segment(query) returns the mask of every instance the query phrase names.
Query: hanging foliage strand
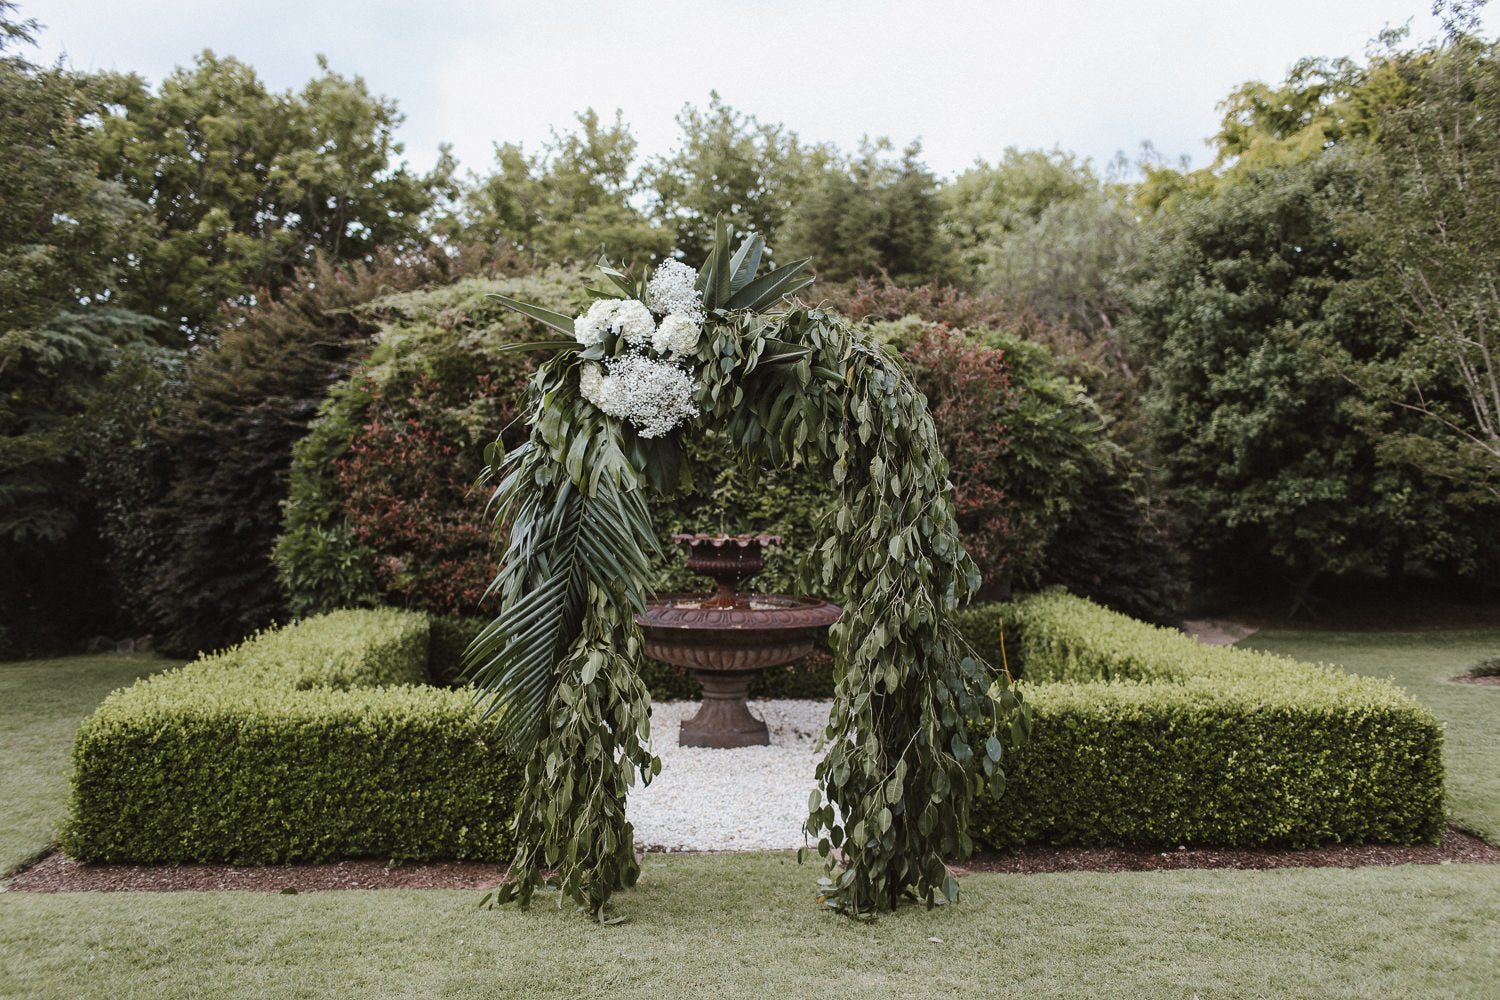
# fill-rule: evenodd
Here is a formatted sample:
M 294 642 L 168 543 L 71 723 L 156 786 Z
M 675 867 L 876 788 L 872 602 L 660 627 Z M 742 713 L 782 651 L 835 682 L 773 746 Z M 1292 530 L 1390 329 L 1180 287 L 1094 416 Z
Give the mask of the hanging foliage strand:
M 756 277 L 764 244 L 752 236 L 731 255 L 729 232 L 720 224 L 712 252 L 695 279 L 704 321 L 693 354 L 675 361 L 692 366 L 699 423 L 727 433 L 748 468 L 809 464 L 840 485 L 840 500 L 822 519 L 823 545 L 802 557 L 803 584 L 844 607 L 845 617 L 829 634 L 835 657 L 835 699 L 805 829 L 828 866 L 819 894 L 829 905 L 861 919 L 913 897 L 930 905 L 959 896 L 944 859 L 972 853 L 966 826 L 974 797 L 986 781 L 994 795 L 1004 791 L 1004 749 L 1027 739 L 1031 716 L 1004 672 L 998 674 L 969 648 L 949 619 L 978 586 L 978 573 L 958 537 L 945 465 L 926 403 L 898 361 L 837 317 L 796 305 L 776 314 L 760 311 L 808 283 L 803 262 Z M 649 699 L 638 675 L 641 635 L 632 617 L 644 607 L 647 563 L 654 550 L 646 494 L 669 497 L 692 487 L 678 431 L 647 437 L 631 419 L 607 415 L 578 389 L 583 367 L 642 351 L 608 332 L 596 344 L 563 341 L 533 379 L 530 442 L 510 455 L 488 454 L 496 517 L 509 523 L 508 550 L 493 586 L 503 610 L 469 650 L 469 671 L 507 743 L 526 760 L 527 787 L 514 819 L 519 848 L 511 878 L 496 898 L 527 903 L 549 867 L 556 886 L 603 921 L 611 894 L 639 875 L 624 799 L 637 776 L 648 782 L 661 768 L 648 749 Z M 649 301 L 647 279 L 601 267 L 604 283 L 595 297 Z M 573 319 L 502 299 L 570 337 Z M 969 720 L 985 720 L 983 746 L 971 746 Z

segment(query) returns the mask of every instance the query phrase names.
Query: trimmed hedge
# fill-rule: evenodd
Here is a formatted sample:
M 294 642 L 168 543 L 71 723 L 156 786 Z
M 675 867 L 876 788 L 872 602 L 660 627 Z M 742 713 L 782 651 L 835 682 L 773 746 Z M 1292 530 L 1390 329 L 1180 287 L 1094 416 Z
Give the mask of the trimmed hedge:
M 1389 683 L 1261 653 L 1203 646 L 1188 637 L 1119 615 L 1059 590 L 966 612 L 965 632 L 978 647 L 997 642 L 1002 618 L 1011 670 L 1021 670 L 1035 715 L 1030 744 L 1007 759 L 1008 788 L 998 801 L 985 795 L 976 805 L 971 834 L 978 840 L 1005 849 L 1027 844 L 1121 845 L 1310 846 L 1332 842 L 1436 842 L 1444 826 L 1442 728 L 1429 710 Z
M 80 861 L 152 863 L 211 862 L 258 864 L 325 861 L 345 857 L 508 859 L 514 847 L 507 827 L 521 774 L 496 747 L 468 692 L 428 687 L 429 621 L 419 614 L 384 609 L 335 612 L 255 636 L 239 646 L 115 692 L 82 724 L 74 744 L 73 812 L 62 846 Z
M 513 849 L 508 822 L 521 775 L 492 743 L 468 692 L 429 686 L 429 678 L 446 679 L 473 623 L 389 610 L 338 611 L 258 636 L 229 650 L 114 692 L 83 725 L 76 737 L 73 816 L 63 840 L 66 852 L 82 861 L 292 863 L 351 857 L 508 859 Z M 1388 683 L 1248 651 L 1211 648 L 1056 591 L 961 612 L 960 627 L 979 653 L 1023 675 L 1035 718 L 1030 744 L 1006 758 L 1008 788 L 998 801 L 984 794 L 976 804 L 970 833 L 976 840 L 1005 849 L 1025 844 L 1258 846 L 1437 840 L 1444 824 L 1441 727 L 1429 711 Z M 768 686 L 806 687 L 823 697 L 828 666 L 796 664 L 767 678 Z M 661 665 L 657 685 L 678 688 L 684 680 Z

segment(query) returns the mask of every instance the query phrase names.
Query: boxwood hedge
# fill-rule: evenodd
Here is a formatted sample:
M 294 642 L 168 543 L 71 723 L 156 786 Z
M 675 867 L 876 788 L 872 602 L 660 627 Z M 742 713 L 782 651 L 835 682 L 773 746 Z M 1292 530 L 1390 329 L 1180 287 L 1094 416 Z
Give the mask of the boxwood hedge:
M 1182 634 L 1148 625 L 1056 590 L 1003 605 L 974 609 L 965 614 L 966 635 L 997 663 L 1002 621 L 1007 659 L 1023 675 L 1035 716 L 1030 744 L 1007 759 L 1008 789 L 1000 799 L 980 799 L 971 833 L 980 841 L 1005 848 L 1028 844 L 1124 845 L 1307 846 L 1330 843 L 1436 841 L 1444 825 L 1442 728 L 1429 710 L 1387 682 L 1251 651 L 1203 646 Z
M 73 810 L 62 846 L 82 861 L 279 863 L 312 862 L 348 857 L 508 859 L 513 845 L 507 828 L 520 775 L 494 744 L 468 693 L 428 686 L 429 622 L 423 615 L 390 610 L 339 611 L 258 635 L 236 647 L 114 692 L 80 728 L 74 744 Z
M 448 678 L 469 623 L 436 626 L 423 615 L 388 610 L 339 611 L 260 635 L 237 647 L 114 693 L 81 728 L 76 739 L 73 815 L 63 841 L 69 855 L 84 861 L 285 863 L 349 857 L 508 859 L 512 848 L 508 826 L 520 775 L 493 743 L 467 692 L 430 685 Z M 1058 591 L 965 611 L 960 623 L 976 650 L 1022 675 L 1036 716 L 1030 744 L 1006 758 L 1006 794 L 977 802 L 970 833 L 980 842 L 1007 849 L 1024 844 L 1302 846 L 1332 842 L 1412 842 L 1437 839 L 1444 823 L 1441 728 L 1429 711 L 1388 683 L 1264 654 L 1206 647 Z

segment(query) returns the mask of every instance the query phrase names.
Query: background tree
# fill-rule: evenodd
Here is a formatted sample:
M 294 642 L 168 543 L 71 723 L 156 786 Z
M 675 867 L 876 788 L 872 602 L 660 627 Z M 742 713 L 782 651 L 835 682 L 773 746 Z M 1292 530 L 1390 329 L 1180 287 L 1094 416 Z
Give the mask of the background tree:
M 1047 326 L 1048 339 L 1054 346 L 1087 359 L 1099 370 L 1090 387 L 1119 419 L 1130 421 L 1136 408 L 1137 374 L 1143 364 L 1115 331 L 1124 309 L 1125 276 L 1141 251 L 1143 238 L 1125 185 L 1103 181 L 1088 164 L 1065 152 L 1021 151 L 1010 147 L 993 166 L 981 160 L 943 188 L 944 219 L 973 286 L 1022 304 Z
M 848 163 L 829 165 L 818 182 L 798 202 L 782 239 L 782 258 L 813 257 L 819 278 L 826 281 L 847 281 L 859 275 L 882 274 L 899 283 L 916 284 L 952 275 L 954 263 L 943 227 L 937 179 L 920 161 L 921 145 L 915 141 L 897 158 L 892 158 L 890 140 L 864 141 L 858 155 Z
M 778 124 L 768 124 L 725 105 L 713 91 L 706 111 L 686 104 L 676 119 L 681 130 L 680 146 L 668 157 L 657 157 L 643 170 L 643 185 L 650 190 L 652 219 L 673 233 L 672 247 L 689 260 L 703 260 L 712 241 L 715 219 L 722 216 L 735 231 L 761 233 L 775 257 L 791 258 L 773 253 L 786 223 L 802 197 L 838 155 L 828 144 L 804 145 L 796 133 Z
M 401 119 L 394 102 L 370 95 L 362 79 L 335 75 L 320 58 L 321 73 L 298 94 L 268 92 L 251 66 L 205 50 L 190 68 L 178 68 L 154 93 L 137 77 L 122 79 L 101 122 L 98 161 L 104 174 L 149 208 L 158 230 L 121 283 L 121 303 L 164 320 L 186 340 L 207 335 L 221 302 L 246 303 L 261 290 L 279 290 L 319 252 L 331 260 L 367 260 L 379 247 L 414 246 L 421 242 L 421 218 L 453 167 L 446 160 L 424 178 L 391 163 L 402 151 L 393 134 Z
M 456 242 L 508 245 L 530 260 L 593 260 L 606 250 L 618 260 L 628 262 L 659 256 L 668 250 L 672 234 L 653 225 L 632 202 L 644 183 L 632 173 L 637 142 L 617 110 L 613 125 L 603 126 L 597 113 L 591 109 L 577 115 L 579 129 L 566 133 L 555 132 L 542 155 L 527 155 L 519 144 L 496 143 L 494 171 L 482 178 L 471 173 L 459 190 L 457 208 L 439 223 L 438 230 Z
M 1462 544 L 1463 528 L 1442 490 L 1425 478 L 1379 462 L 1361 427 L 1359 392 L 1325 363 L 1330 344 L 1359 359 L 1384 356 L 1399 348 L 1401 329 L 1357 279 L 1349 233 L 1339 222 L 1345 207 L 1358 202 L 1358 179 L 1347 158 L 1336 150 L 1296 165 L 1247 171 L 1209 197 L 1187 207 L 1151 258 L 1151 277 L 1135 291 L 1130 330 L 1151 360 L 1148 402 L 1152 439 L 1203 574 L 1221 581 L 1238 573 L 1287 577 L 1295 606 L 1320 574 L 1363 566 L 1400 565 L 1410 556 L 1441 557 Z
M 318 258 L 274 299 L 237 308 L 216 346 L 192 357 L 180 402 L 166 414 L 156 430 L 171 449 L 170 489 L 154 512 L 151 538 L 163 556 L 150 592 L 160 647 L 176 656 L 228 646 L 286 614 L 270 553 L 279 529 L 292 446 L 305 433 L 331 383 L 344 376 L 365 351 L 378 324 L 357 308 L 396 290 L 451 280 L 455 266 L 446 256 L 402 257 L 386 254 L 371 264 L 337 265 Z
M 150 341 L 156 331 L 150 319 L 120 305 L 119 289 L 128 261 L 142 250 L 149 234 L 141 207 L 118 184 L 100 179 L 95 170 L 96 145 L 92 127 L 106 110 L 113 78 L 72 72 L 61 65 L 41 69 L 18 56 L 17 49 L 33 42 L 34 22 L 13 20 L 15 4 L 0 2 L 0 191 L 0 407 L 0 639 L 24 648 L 79 629 L 103 628 L 110 614 L 99 586 L 96 554 L 88 540 L 93 515 L 80 480 L 79 417 L 113 362 L 118 346 Z
M 1500 500 L 1500 221 L 1500 63 L 1495 46 L 1474 36 L 1480 3 L 1437 3 L 1449 32 L 1443 45 L 1405 59 L 1407 101 L 1381 107 L 1375 136 L 1362 160 L 1364 180 L 1370 191 L 1357 224 L 1370 268 L 1388 277 L 1394 304 L 1410 333 L 1399 355 L 1378 366 L 1364 366 L 1357 377 L 1377 400 L 1428 418 L 1421 427 L 1391 431 L 1381 436 L 1385 454 Z

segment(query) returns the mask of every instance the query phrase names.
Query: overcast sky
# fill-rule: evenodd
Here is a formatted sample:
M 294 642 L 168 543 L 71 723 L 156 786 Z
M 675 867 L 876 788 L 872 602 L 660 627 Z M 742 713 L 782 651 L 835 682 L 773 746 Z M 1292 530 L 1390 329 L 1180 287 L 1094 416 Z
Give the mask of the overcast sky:
M 1434 38 L 1439 26 L 1421 0 L 924 0 L 783 0 L 607 2 L 603 0 L 442 0 L 428 5 L 388 0 L 19 0 L 19 15 L 43 24 L 33 61 L 47 62 L 64 53 L 75 69 L 136 71 L 154 85 L 205 48 L 249 63 L 273 90 L 297 89 L 318 74 L 316 55 L 326 54 L 334 71 L 364 78 L 373 92 L 395 99 L 407 119 L 399 133 L 413 167 L 430 167 L 440 142 L 451 142 L 462 166 L 487 173 L 494 141 L 514 141 L 538 152 L 553 129 L 571 130 L 574 113 L 592 106 L 608 121 L 619 108 L 646 155 L 670 152 L 679 135 L 674 117 L 687 102 L 705 108 L 711 89 L 735 109 L 853 152 L 863 135 L 890 137 L 899 147 L 920 138 L 926 164 L 942 177 L 961 171 L 979 157 L 993 162 L 1007 146 L 1071 150 L 1103 167 L 1121 150 L 1132 156 L 1144 140 L 1173 160 L 1185 153 L 1197 167 L 1212 159 L 1204 142 L 1217 128 L 1216 103 L 1245 80 L 1280 81 L 1293 61 L 1306 55 L 1359 57 L 1382 27 L 1411 21 L 1413 39 Z

